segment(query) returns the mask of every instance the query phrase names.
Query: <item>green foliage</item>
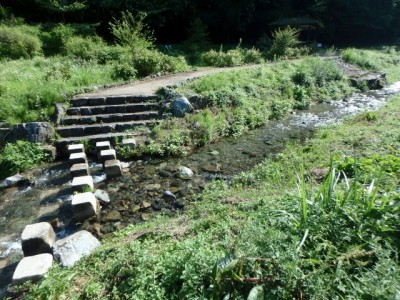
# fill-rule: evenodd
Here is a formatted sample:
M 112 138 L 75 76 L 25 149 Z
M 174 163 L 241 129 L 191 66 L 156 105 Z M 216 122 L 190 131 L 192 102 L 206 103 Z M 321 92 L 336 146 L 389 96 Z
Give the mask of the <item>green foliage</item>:
M 44 31 L 42 34 L 43 46 L 43 50 L 46 55 L 50 55 L 61 54 L 64 52 L 66 44 L 67 44 L 74 34 L 74 31 L 72 27 L 64 24 L 59 24 L 55 26 L 49 31 Z
M 294 48 L 298 46 L 299 42 L 299 34 L 300 32 L 296 29 L 289 27 L 282 29 L 277 29 L 273 32 L 272 36 L 273 40 L 271 48 L 269 52 L 269 55 L 274 58 L 285 57 L 295 57 L 292 52 Z
M 148 28 L 144 21 L 146 14 L 142 13 L 135 15 L 127 11 L 122 13 L 121 19 L 119 20 L 114 19 L 114 22 L 109 23 L 111 31 L 114 36 L 119 44 L 123 46 L 128 46 L 134 51 L 139 53 L 146 49 L 153 48 L 154 39 L 153 34 Z
M 237 66 L 245 64 L 258 63 L 263 63 L 264 60 L 260 51 L 254 48 L 248 49 L 243 49 L 238 46 L 234 49 L 229 50 L 225 53 L 221 48 L 219 51 L 213 50 L 208 51 L 202 54 L 201 58 L 204 64 L 212 66 L 222 67 L 226 67 Z
M 65 44 L 63 50 L 65 55 L 74 57 L 86 60 L 95 59 L 98 57 L 98 53 L 106 46 L 102 39 L 98 37 L 90 37 L 92 38 L 78 36 L 74 36 L 70 38 Z
M 41 163 L 50 161 L 50 157 L 43 149 L 40 144 L 30 143 L 30 142 L 19 140 L 15 144 L 7 143 L 0 153 L 0 179 L 23 171 Z
M 342 59 L 347 62 L 358 66 L 364 69 L 377 71 L 379 69 L 378 68 L 374 62 L 372 57 L 367 54 L 367 52 L 360 51 L 356 49 L 352 48 L 348 48 L 344 50 L 343 50 L 341 54 Z
M 35 35 L 30 32 L 26 31 L 27 27 L 24 26 L 20 27 L 9 27 L 1 24 L 0 29 L 0 58 L 8 58 L 12 59 L 27 58 L 37 55 L 41 52 L 41 43 L 39 38 Z
M 115 80 L 121 79 L 125 81 L 128 81 L 136 78 L 137 74 L 137 71 L 133 65 L 134 64 L 130 61 L 122 61 L 114 64 L 112 70 L 112 78 Z

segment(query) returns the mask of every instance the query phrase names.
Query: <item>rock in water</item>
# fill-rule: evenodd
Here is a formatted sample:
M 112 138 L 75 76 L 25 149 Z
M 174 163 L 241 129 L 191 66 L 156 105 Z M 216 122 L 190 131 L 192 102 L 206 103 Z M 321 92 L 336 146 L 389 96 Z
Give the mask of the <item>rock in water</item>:
M 194 175 L 193 171 L 189 168 L 184 166 L 181 166 L 179 169 L 178 173 L 178 177 L 185 180 L 191 179 Z
M 166 202 L 170 204 L 175 202 L 177 199 L 175 195 L 170 191 L 165 191 L 162 197 Z
M 172 102 L 171 109 L 172 114 L 176 117 L 184 117 L 187 112 L 191 112 L 194 110 L 192 105 L 188 100 L 188 99 L 184 97 L 179 97 L 181 98 L 176 99 Z
M 54 258 L 58 261 L 65 267 L 71 267 L 79 260 L 84 256 L 89 254 L 96 248 L 100 245 L 100 241 L 87 231 L 83 230 L 77 232 L 72 235 L 60 240 L 56 241 L 53 246 L 53 250 Z
M 108 193 L 103 190 L 98 189 L 98 190 L 95 191 L 94 195 L 101 203 L 106 204 L 110 203 L 110 199 Z

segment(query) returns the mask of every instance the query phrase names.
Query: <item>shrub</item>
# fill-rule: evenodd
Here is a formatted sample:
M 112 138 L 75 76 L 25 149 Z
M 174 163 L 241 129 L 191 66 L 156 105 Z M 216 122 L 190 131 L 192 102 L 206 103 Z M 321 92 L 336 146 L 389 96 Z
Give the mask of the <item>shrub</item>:
M 286 56 L 293 57 L 293 53 L 291 53 L 291 50 L 296 47 L 299 43 L 299 31 L 290 27 L 287 27 L 283 29 L 278 29 L 274 31 L 272 35 L 273 37 L 273 42 L 269 54 L 273 57 L 277 57 L 277 58 Z
M 40 39 L 36 36 L 30 33 L 25 31 L 18 27 L 14 27 L 0 26 L 0 58 L 9 58 L 14 59 L 25 58 L 29 58 L 34 56 L 40 53 L 41 49 L 41 44 Z
M 143 22 L 147 14 L 141 13 L 134 15 L 129 12 L 123 12 L 120 20 L 115 20 L 109 23 L 112 33 L 120 45 L 125 46 L 131 47 L 134 51 L 141 51 L 144 49 L 152 48 L 154 40 L 153 34 Z
M 131 61 L 125 61 L 123 62 L 118 62 L 113 65 L 112 72 L 112 78 L 115 80 L 123 79 L 121 80 L 127 81 L 136 78 L 137 72 Z
M 74 32 L 71 26 L 66 25 L 62 24 L 59 24 L 53 28 L 52 28 L 50 32 L 43 32 L 41 37 L 43 42 L 43 50 L 46 55 L 52 55 L 59 54 L 63 53 L 66 45 L 69 40 L 73 36 Z
M 260 51 L 254 48 L 250 49 L 243 49 L 237 46 L 237 48 L 226 51 L 228 52 L 223 52 L 221 48 L 218 52 L 215 50 L 211 50 L 203 53 L 201 57 L 203 62 L 207 65 L 222 67 L 239 66 L 248 63 L 261 63 L 264 61 L 262 55 Z
M 23 171 L 33 166 L 50 160 L 49 156 L 43 149 L 40 144 L 36 143 L 32 143 L 25 141 L 20 140 L 14 144 L 8 143 L 1 152 L 0 159 L 0 177 L 4 178 L 5 177 L 12 175 L 18 172 Z
M 87 60 L 96 58 L 101 49 L 106 45 L 101 38 L 97 37 L 87 38 L 79 36 L 72 36 L 67 41 L 64 46 L 64 54 Z

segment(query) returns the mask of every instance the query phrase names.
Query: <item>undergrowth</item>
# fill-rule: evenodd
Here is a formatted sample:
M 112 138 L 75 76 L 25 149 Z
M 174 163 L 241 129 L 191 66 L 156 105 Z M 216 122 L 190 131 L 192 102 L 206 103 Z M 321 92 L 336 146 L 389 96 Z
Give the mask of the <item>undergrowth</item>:
M 397 159 L 400 147 L 400 129 L 392 127 L 397 121 L 399 96 L 387 107 L 376 113 L 376 119 L 368 123 L 361 117 L 352 118 L 343 125 L 319 130 L 314 138 L 306 141 L 304 145 L 289 144 L 283 152 L 235 178 L 231 185 L 221 181 L 212 182 L 187 214 L 171 219 L 163 216 L 144 224 L 130 226 L 104 241 L 100 249 L 73 268 L 65 269 L 54 267 L 45 279 L 35 285 L 25 284 L 19 290 L 30 289 L 25 295 L 29 299 L 85 298 L 96 299 L 364 299 L 396 299 L 400 296 L 399 233 L 400 229 L 398 219 L 400 194 L 398 188 L 400 176 Z M 386 128 L 393 128 L 389 135 Z M 317 175 L 317 169 L 324 175 Z

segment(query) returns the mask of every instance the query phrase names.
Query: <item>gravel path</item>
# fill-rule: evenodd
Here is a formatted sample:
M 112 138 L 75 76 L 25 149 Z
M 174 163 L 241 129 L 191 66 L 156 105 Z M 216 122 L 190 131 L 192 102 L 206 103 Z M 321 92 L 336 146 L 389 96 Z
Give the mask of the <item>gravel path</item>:
M 154 95 L 159 88 L 163 87 L 177 84 L 185 80 L 192 79 L 207 75 L 235 70 L 243 69 L 254 68 L 261 65 L 247 65 L 243 66 L 224 68 L 200 68 L 195 71 L 186 72 L 162 76 L 153 78 L 149 78 L 141 80 L 128 84 L 105 89 L 100 89 L 97 91 L 90 93 L 77 95 L 76 97 L 106 96 L 129 95 L 136 95 L 141 96 Z

